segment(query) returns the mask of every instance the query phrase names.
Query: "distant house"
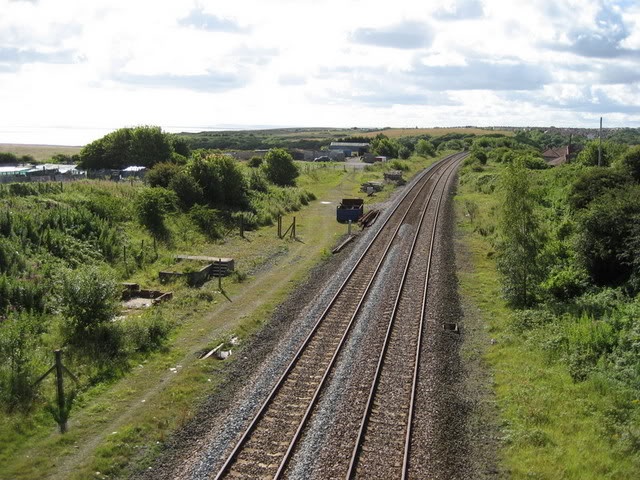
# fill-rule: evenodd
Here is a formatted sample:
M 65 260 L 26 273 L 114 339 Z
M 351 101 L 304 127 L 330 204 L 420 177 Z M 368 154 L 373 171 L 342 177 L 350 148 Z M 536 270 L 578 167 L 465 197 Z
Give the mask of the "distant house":
M 368 143 L 361 143 L 339 142 L 331 142 L 329 149 L 330 152 L 339 152 L 343 153 L 346 157 L 355 156 L 360 156 L 365 154 L 369 150 L 370 144 Z
M 567 146 L 552 148 L 548 149 L 542 153 L 542 155 L 546 163 L 551 166 L 557 166 L 568 162 L 575 158 L 578 152 L 578 150 L 575 145 L 570 144 Z

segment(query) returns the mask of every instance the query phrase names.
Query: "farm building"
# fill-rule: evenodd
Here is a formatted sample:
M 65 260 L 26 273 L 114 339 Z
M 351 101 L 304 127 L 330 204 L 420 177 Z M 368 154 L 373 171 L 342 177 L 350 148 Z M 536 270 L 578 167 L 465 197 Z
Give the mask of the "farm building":
M 147 171 L 147 167 L 141 166 L 129 166 L 122 170 L 120 174 L 122 178 L 131 178 L 133 177 L 138 178 L 142 178 Z
M 329 148 L 330 152 L 342 152 L 346 157 L 355 156 L 360 156 L 368 152 L 370 146 L 369 143 L 360 143 L 338 142 L 331 142 L 330 146 Z

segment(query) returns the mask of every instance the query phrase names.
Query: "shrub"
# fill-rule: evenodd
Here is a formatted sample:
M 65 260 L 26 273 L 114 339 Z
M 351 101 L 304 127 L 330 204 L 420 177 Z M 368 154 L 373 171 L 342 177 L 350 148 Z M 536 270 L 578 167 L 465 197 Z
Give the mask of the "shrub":
M 417 154 L 425 157 L 428 156 L 435 156 L 435 148 L 433 144 L 429 141 L 424 139 L 420 139 L 417 143 L 415 149 Z
M 559 268 L 553 269 L 547 278 L 542 284 L 542 289 L 548 294 L 559 300 L 565 301 L 580 295 L 585 292 L 589 285 L 589 277 L 587 272 L 582 268 L 576 265 L 570 265 L 563 268 Z
M 222 221 L 218 211 L 202 205 L 194 205 L 189 212 L 189 215 L 194 222 L 207 237 L 211 239 L 220 239 L 223 235 Z
M 136 352 L 148 352 L 156 350 L 163 346 L 172 327 L 170 323 L 160 311 L 155 310 L 151 310 L 140 317 L 127 319 L 123 327 L 124 332 L 127 341 L 131 349 Z
M 12 314 L 0 324 L 0 401 L 6 410 L 10 411 L 19 410 L 28 410 L 31 406 L 37 390 L 34 384 L 36 379 L 43 367 L 39 360 L 38 341 L 43 330 L 44 323 L 42 318 L 23 313 L 21 314 Z
M 627 172 L 636 182 L 640 182 L 640 145 L 629 149 L 622 157 L 620 163 L 625 172 Z
M 567 199 L 569 206 L 574 210 L 585 209 L 589 203 L 609 190 L 623 186 L 629 182 L 628 177 L 620 172 L 613 170 L 594 167 L 590 167 L 579 173 L 571 185 Z
M 293 186 L 299 174 L 299 171 L 297 167 L 293 162 L 293 158 L 286 150 L 279 148 L 269 150 L 264 158 L 264 171 L 269 181 L 279 186 Z
M 117 355 L 122 347 L 122 339 L 120 334 L 110 321 L 120 309 L 118 301 L 121 294 L 120 288 L 111 272 L 92 266 L 85 266 L 69 272 L 62 276 L 61 295 L 61 310 L 64 316 L 64 334 L 68 343 L 78 351 L 89 356 L 95 351 L 107 355 Z
M 153 188 L 146 188 L 140 191 L 136 198 L 136 207 L 138 216 L 140 223 L 149 229 L 155 236 L 163 236 L 166 232 L 166 228 L 164 224 L 164 218 L 167 213 L 174 211 L 177 203 L 177 196 L 173 191 L 158 187 Z
M 254 156 L 250 158 L 248 162 L 248 166 L 252 168 L 257 168 L 261 166 L 263 162 L 262 158 L 258 156 Z
M 151 187 L 159 187 L 168 188 L 173 178 L 181 171 L 181 167 L 171 162 L 160 162 L 152 167 L 145 176 L 145 181 Z
M 185 172 L 183 171 L 176 174 L 172 179 L 168 187 L 176 193 L 178 200 L 178 202 L 183 210 L 187 210 L 196 204 L 204 202 L 204 193 L 202 188 L 193 177 Z

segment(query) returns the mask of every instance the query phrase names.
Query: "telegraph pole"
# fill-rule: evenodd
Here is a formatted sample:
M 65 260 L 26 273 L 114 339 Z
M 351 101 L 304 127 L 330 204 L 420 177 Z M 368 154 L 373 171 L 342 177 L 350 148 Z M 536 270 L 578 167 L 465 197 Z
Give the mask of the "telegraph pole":
M 599 168 L 601 166 L 602 156 L 602 117 L 600 117 L 600 121 L 599 138 L 598 158 L 598 164 Z

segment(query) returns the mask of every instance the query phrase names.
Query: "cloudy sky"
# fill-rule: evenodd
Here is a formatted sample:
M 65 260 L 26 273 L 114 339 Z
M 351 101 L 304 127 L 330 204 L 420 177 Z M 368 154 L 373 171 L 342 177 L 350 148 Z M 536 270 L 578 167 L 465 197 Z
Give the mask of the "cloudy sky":
M 606 126 L 640 126 L 640 0 L 383 0 L 165 0 L 0 0 L 0 142 L 24 143 L 85 144 L 116 128 L 145 124 L 162 126 L 166 131 L 272 126 L 415 127 L 470 125 L 595 126 L 602 115 Z

